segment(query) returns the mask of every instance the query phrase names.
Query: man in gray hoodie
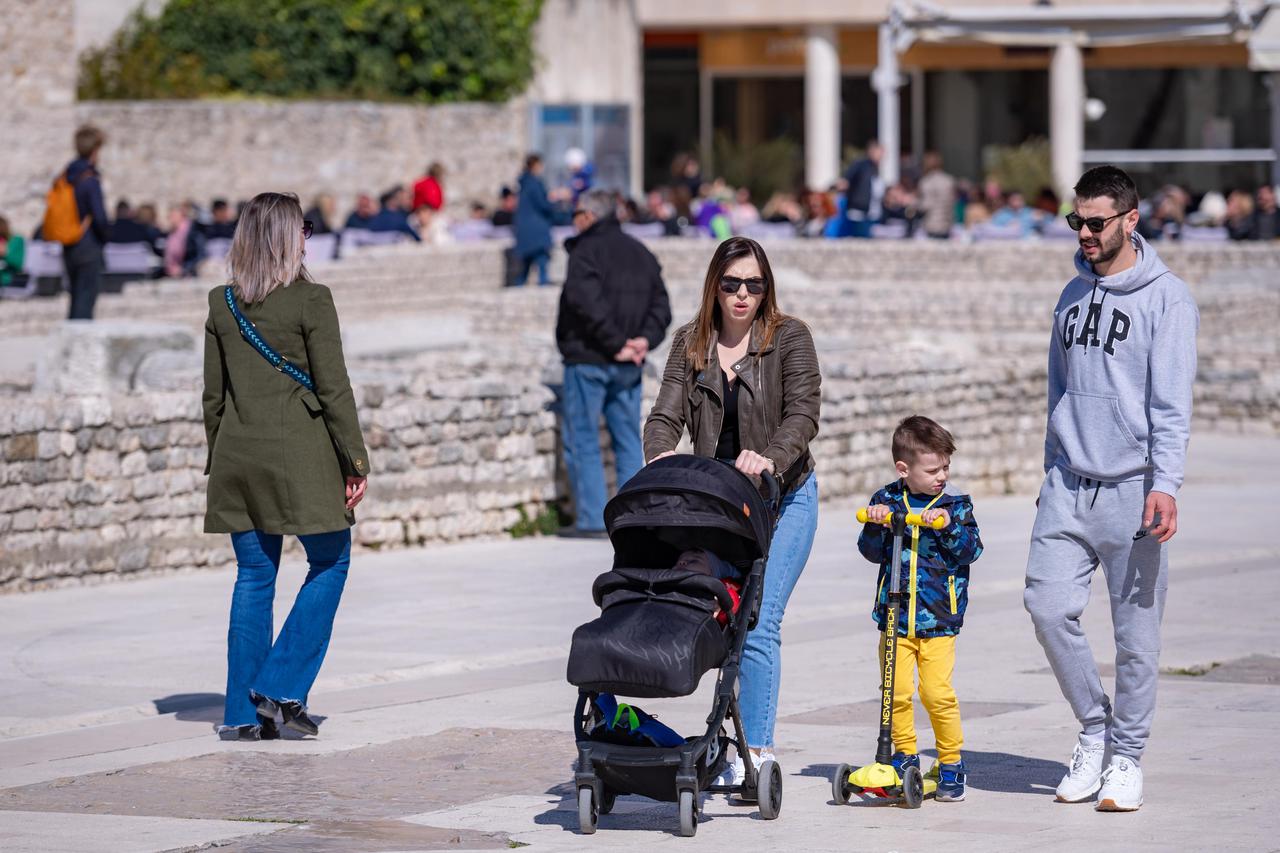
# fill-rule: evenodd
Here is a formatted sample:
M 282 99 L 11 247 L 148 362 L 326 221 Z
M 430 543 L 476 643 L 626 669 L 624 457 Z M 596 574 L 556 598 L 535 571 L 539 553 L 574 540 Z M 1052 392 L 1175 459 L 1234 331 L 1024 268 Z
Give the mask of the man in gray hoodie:
M 1167 543 L 1177 530 L 1177 494 L 1182 481 L 1191 417 L 1199 312 L 1185 282 L 1173 275 L 1138 232 L 1138 193 L 1128 174 L 1110 165 L 1087 170 L 1075 188 L 1074 211 L 1066 219 L 1079 236 L 1076 271 L 1057 302 L 1049 354 L 1049 415 L 1045 446 L 1045 480 L 1041 489 L 1028 562 L 1024 601 L 1057 680 L 1082 727 L 1069 769 L 1056 790 L 1060 802 L 1087 802 L 1096 794 L 1098 811 L 1133 811 L 1142 805 L 1142 774 L 1139 764 L 1154 713 L 1162 614 L 1167 586 Z M 1115 704 L 1104 693 L 1094 657 L 1080 624 L 1093 574 L 1100 563 L 1106 575 L 1116 643 Z

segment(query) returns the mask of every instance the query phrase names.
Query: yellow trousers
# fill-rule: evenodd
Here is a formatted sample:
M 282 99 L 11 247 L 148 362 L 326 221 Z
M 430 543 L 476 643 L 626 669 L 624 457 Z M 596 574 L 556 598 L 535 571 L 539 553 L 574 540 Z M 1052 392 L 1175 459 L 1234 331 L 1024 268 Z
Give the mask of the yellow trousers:
M 893 712 L 891 732 L 895 750 L 910 754 L 919 752 L 914 724 L 913 698 L 916 671 L 919 670 L 919 690 L 921 701 L 929 716 L 934 733 L 939 763 L 955 763 L 960 761 L 963 739 L 958 701 L 951 683 L 955 660 L 955 636 L 924 638 L 908 638 L 900 636 L 897 641 Z M 884 633 L 880 635 L 879 657 L 882 671 L 884 664 Z

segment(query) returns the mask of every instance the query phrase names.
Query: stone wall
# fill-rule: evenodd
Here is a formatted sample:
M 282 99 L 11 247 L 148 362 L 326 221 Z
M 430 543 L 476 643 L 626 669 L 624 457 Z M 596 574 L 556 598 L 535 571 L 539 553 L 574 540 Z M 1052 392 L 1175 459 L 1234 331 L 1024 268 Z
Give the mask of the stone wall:
M 568 497 L 559 463 L 555 396 L 560 374 L 552 333 L 559 295 L 557 288 L 501 289 L 501 247 L 396 247 L 370 252 L 315 271 L 333 289 L 374 473 L 355 533 L 360 548 L 388 548 L 491 535 Z M 1039 481 L 1044 423 L 1044 354 L 1048 319 L 1064 277 L 1062 247 L 1006 247 L 828 246 L 801 243 L 771 247 L 784 308 L 810 321 L 824 375 L 821 431 L 814 445 L 823 497 L 864 497 L 890 477 L 887 444 L 895 421 L 912 412 L 928 413 L 957 436 L 956 481 L 977 494 L 1026 491 Z M 98 396 L 51 395 L 13 384 L 0 395 L 0 591 L 226 563 L 231 557 L 224 537 L 202 535 L 204 439 L 199 419 L 200 337 L 210 282 L 152 282 L 100 299 L 103 331 L 119 321 L 156 323 L 145 346 L 132 347 L 138 366 L 110 375 Z M 1176 268 L 1189 270 L 1202 318 L 1194 429 L 1280 433 L 1280 347 L 1273 327 L 1280 310 L 1277 248 L 1216 247 L 1165 253 Z M 60 301 L 0 304 L 0 337 L 19 332 L 45 353 L 83 353 L 64 339 L 100 332 L 62 324 Z M 693 315 L 710 243 L 675 241 L 654 244 L 665 270 L 677 323 Z M 653 402 L 666 348 L 656 351 L 647 372 L 645 410 Z M 182 329 L 193 343 L 153 351 Z
M 75 121 L 76 65 L 67 58 L 74 55 L 74 0 L 23 0 L 4 4 L 0 19 L 0 152 L 0 212 L 19 233 L 29 233 L 43 213 L 43 200 L 58 169 L 71 159 Z
M 78 121 L 95 123 L 109 135 L 101 156 L 105 187 L 111 203 L 123 196 L 133 202 L 152 201 L 164 206 L 191 197 L 206 206 L 211 198 L 246 199 L 264 190 L 296 192 L 307 206 L 318 192 L 333 193 L 344 218 L 359 191 L 375 195 L 395 184 L 410 184 L 436 159 L 447 169 L 445 188 L 450 207 L 461 215 L 472 199 L 491 204 L 502 184 L 516 181 L 527 146 L 527 107 L 520 99 L 501 105 L 472 104 L 425 106 L 354 102 L 199 101 L 82 102 L 75 108 Z

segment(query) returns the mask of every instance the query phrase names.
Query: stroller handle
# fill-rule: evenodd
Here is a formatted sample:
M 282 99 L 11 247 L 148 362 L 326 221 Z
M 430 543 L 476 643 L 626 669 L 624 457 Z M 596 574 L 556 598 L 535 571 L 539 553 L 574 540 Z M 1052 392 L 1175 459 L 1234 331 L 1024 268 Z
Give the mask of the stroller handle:
M 929 524 L 924 523 L 920 513 L 905 513 L 905 526 L 929 527 L 935 530 L 942 530 L 945 521 L 940 517 L 936 517 Z M 869 522 L 868 508 L 863 507 L 856 511 L 857 522 L 865 524 Z M 887 526 L 892 525 L 893 512 L 881 523 Z
M 761 472 L 760 477 L 767 489 L 768 494 L 766 500 L 771 512 L 776 516 L 780 508 L 782 495 L 781 490 L 781 484 L 778 476 L 767 470 Z

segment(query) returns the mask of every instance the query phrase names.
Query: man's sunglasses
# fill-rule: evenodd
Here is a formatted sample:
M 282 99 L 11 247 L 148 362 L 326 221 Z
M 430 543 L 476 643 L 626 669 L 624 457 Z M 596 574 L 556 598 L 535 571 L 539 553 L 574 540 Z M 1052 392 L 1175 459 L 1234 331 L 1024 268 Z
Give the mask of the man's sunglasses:
M 308 239 L 313 235 L 314 229 L 314 223 L 310 220 L 303 220 L 302 227 L 302 232 L 304 240 Z
M 762 295 L 768 287 L 765 278 L 750 278 L 746 279 L 724 276 L 720 282 L 720 290 L 726 294 L 736 294 L 744 285 L 750 295 Z
M 1065 218 L 1071 230 L 1075 232 L 1079 232 L 1083 226 L 1087 225 L 1092 234 L 1101 232 L 1109 221 L 1124 215 L 1131 211 L 1127 210 L 1108 217 L 1093 217 L 1085 218 L 1074 212 L 1067 214 Z

